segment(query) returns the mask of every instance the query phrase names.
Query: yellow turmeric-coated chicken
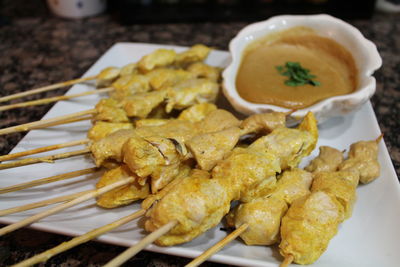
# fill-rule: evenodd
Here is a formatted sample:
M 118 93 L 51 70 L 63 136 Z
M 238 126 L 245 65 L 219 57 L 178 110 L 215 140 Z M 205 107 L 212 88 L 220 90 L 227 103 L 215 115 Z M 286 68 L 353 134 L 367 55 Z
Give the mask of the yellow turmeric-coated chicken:
M 187 147 L 192 154 L 200 168 L 203 170 L 210 170 L 232 150 L 236 145 L 239 139 L 242 134 L 241 130 L 237 127 L 232 127 L 225 130 L 197 135 L 192 138 L 186 142 Z
M 131 117 L 146 118 L 152 111 L 154 109 L 163 102 L 167 94 L 167 91 L 151 91 L 153 92 L 139 93 L 135 94 L 131 96 L 127 97 L 123 100 L 123 106 L 127 116 Z
M 109 160 L 113 160 L 118 162 L 122 162 L 123 157 L 122 156 L 122 146 L 126 143 L 129 138 L 136 136 L 135 129 L 122 129 L 124 130 L 119 130 L 99 140 L 92 142 L 89 147 L 91 151 L 92 156 L 95 162 L 96 166 L 101 166 L 105 162 Z
M 152 89 L 155 90 L 162 90 L 170 86 L 173 86 L 178 83 L 184 80 L 191 79 L 195 78 L 195 75 L 192 73 L 182 69 L 159 68 L 158 68 L 146 74 L 147 77 L 149 77 L 149 81 Z
M 244 241 L 246 245 L 271 245 L 277 242 L 280 238 L 279 233 L 280 224 L 282 216 L 286 213 L 288 206 L 284 200 L 273 197 L 266 197 L 264 198 L 258 198 L 246 203 L 240 204 L 232 213 L 233 218 L 232 219 L 231 226 L 238 228 L 245 223 L 249 225 L 245 232 L 240 235 L 240 238 Z
M 191 64 L 187 69 L 187 71 L 191 73 L 197 77 L 198 78 L 205 78 L 216 82 L 220 80 L 221 73 L 221 69 L 220 68 L 211 66 L 206 64 L 202 62 L 198 62 Z
M 319 154 L 316 158 L 312 160 L 308 166 L 305 169 L 310 172 L 332 172 L 337 170 L 338 166 L 342 163 L 344 159 L 343 154 L 342 152 L 334 148 L 327 146 L 321 146 L 319 149 Z
M 173 109 L 177 109 L 180 110 L 196 104 L 207 102 L 215 102 L 219 91 L 219 84 L 215 82 L 205 79 L 188 79 L 180 82 L 173 86 L 167 88 L 167 100 L 166 111 L 169 112 Z
M 295 200 L 310 194 L 310 188 L 312 181 L 315 190 L 330 186 L 331 181 L 324 185 L 321 178 L 315 178 L 318 180 L 314 182 L 312 174 L 306 171 L 295 168 L 283 173 L 278 180 L 275 187 L 267 194 L 262 197 L 254 199 L 247 203 L 240 204 L 236 210 L 230 213 L 227 221 L 229 225 L 237 228 L 244 223 L 249 223 L 248 229 L 240 236 L 247 245 L 269 245 L 274 243 L 279 240 L 279 235 L 280 221 L 287 209 Z M 318 168 L 313 168 L 315 171 L 330 168 L 336 170 L 343 160 L 343 157 L 341 152 L 332 148 L 322 148 L 318 157 L 319 161 L 313 160 L 307 168 L 310 169 L 310 165 Z M 330 163 L 328 159 L 332 157 L 330 150 L 341 160 L 335 160 Z M 354 175 L 350 174 L 347 176 L 341 176 L 350 179 L 354 179 Z M 269 206 L 270 202 L 274 202 L 277 206 L 275 207 Z M 326 173 L 326 176 L 330 176 L 330 173 Z M 348 205 L 353 204 L 350 200 Z M 325 174 L 319 174 L 316 174 L 321 176 Z M 341 192 L 340 187 L 338 191 Z
M 206 171 L 194 170 L 189 178 L 184 179 L 174 187 L 158 202 L 149 210 L 146 216 L 148 217 L 145 223 L 145 229 L 148 231 L 154 231 L 158 228 L 167 223 L 174 220 L 178 221 L 178 225 L 172 229 L 169 233 L 156 240 L 156 244 L 166 246 L 187 242 L 193 239 L 202 233 L 218 224 L 223 216 L 230 210 L 231 192 L 221 184 L 221 180 L 210 179 L 210 174 Z
M 310 187 L 313 181 L 312 174 L 299 168 L 295 168 L 284 172 L 278 179 L 277 185 L 271 193 L 270 196 L 284 200 L 287 204 L 291 205 L 295 200 L 306 195 L 310 193 Z
M 372 161 L 376 160 L 377 150 L 373 150 L 377 144 L 378 140 L 357 142 L 351 146 L 349 158 L 339 165 L 339 171 L 333 172 L 314 172 L 314 180 L 311 189 L 312 193 L 301 201 L 296 201 L 289 209 L 282 221 L 281 231 L 282 239 L 280 246 L 280 252 L 285 258 L 292 257 L 295 263 L 304 264 L 310 264 L 316 261 L 326 249 L 331 238 L 336 234 L 339 224 L 345 219 L 351 216 L 352 208 L 356 198 L 356 188 L 361 177 L 370 175 L 368 172 L 364 173 L 359 170 L 360 166 L 365 166 Z M 371 149 L 364 153 L 363 150 L 371 143 Z M 373 171 L 372 175 L 377 175 Z
M 141 185 L 137 181 L 124 186 L 117 189 L 112 190 L 102 195 L 97 198 L 97 204 L 102 207 L 107 208 L 114 208 L 120 206 L 129 204 L 137 200 L 146 198 L 149 194 L 149 188 L 148 184 Z M 134 177 L 138 178 L 129 169 L 126 165 L 122 165 L 118 167 L 105 172 L 96 185 L 96 188 L 100 188 L 105 186 L 130 177 Z
M 192 63 L 201 61 L 205 60 L 208 56 L 211 50 L 210 48 L 204 45 L 200 44 L 196 44 L 187 50 L 181 53 L 177 54 L 176 58 L 175 59 L 175 63 L 176 65 L 185 67 L 187 65 Z
M 120 69 L 116 67 L 108 67 L 104 69 L 96 76 L 96 87 L 100 88 L 109 86 L 115 80 L 119 77 L 120 73 Z
M 151 90 L 150 83 L 150 79 L 146 75 L 136 74 L 130 75 L 122 76 L 111 85 L 114 89 L 110 94 L 111 97 L 118 100 L 123 101 L 126 97 L 133 96 L 138 93 L 142 93 L 147 92 Z
M 264 134 L 268 133 L 277 128 L 286 126 L 286 114 L 281 112 L 271 112 L 269 113 L 254 114 L 243 120 L 240 126 L 246 133 L 255 132 L 259 132 Z
M 111 122 L 97 121 L 88 132 L 88 138 L 94 141 L 97 141 L 104 138 L 112 133 L 122 129 L 133 129 L 133 124 L 131 123 L 119 123 Z
M 281 225 L 281 242 L 279 246 L 281 254 L 286 257 L 290 255 L 294 258 L 294 262 L 300 264 L 310 264 L 316 261 L 326 249 L 331 239 L 337 233 L 339 224 L 342 220 L 343 216 L 343 208 L 335 197 L 323 191 L 316 191 L 293 202 L 291 206 L 282 220 Z
M 170 49 L 158 49 L 153 52 L 141 58 L 137 64 L 138 69 L 143 73 L 146 73 L 158 67 L 163 67 L 169 65 L 170 65 L 174 62 L 176 57 L 176 53 L 174 50 Z
M 381 138 L 379 137 L 378 139 L 369 141 L 362 141 L 355 143 L 350 146 L 349 158 L 340 165 L 339 170 L 349 170 L 354 171 L 358 173 L 360 177 L 360 182 L 364 184 L 368 183 L 374 180 L 379 177 L 380 171 L 380 165 L 378 159 L 378 144 Z
M 275 243 L 280 239 L 279 232 L 281 219 L 287 210 L 289 205 L 295 200 L 310 193 L 309 189 L 312 181 L 312 175 L 308 172 L 296 168 L 284 172 L 277 182 L 275 187 L 271 188 L 270 192 L 263 196 L 253 199 L 246 203 L 242 203 L 228 215 L 228 225 L 237 228 L 246 223 L 249 225 L 245 232 L 240 235 L 241 239 L 248 245 L 270 245 Z
M 182 111 L 179 115 L 177 119 L 182 120 L 187 120 L 193 122 L 197 122 L 202 120 L 210 113 L 215 110 L 217 110 L 217 106 L 215 104 L 209 103 L 199 103 L 201 104 L 196 104 Z
M 135 63 L 129 63 L 121 68 L 120 73 L 120 77 L 125 76 L 130 76 L 138 73 L 137 64 Z
M 98 121 L 119 122 L 128 122 L 130 121 L 125 111 L 122 109 L 120 104 L 115 100 L 111 98 L 105 98 L 107 99 L 102 99 L 96 104 L 95 109 L 96 109 L 96 113 L 94 116 L 94 121 Z
M 342 221 L 347 218 L 351 217 L 352 212 L 354 204 L 356 200 L 356 188 L 358 184 L 359 178 L 358 174 L 350 171 L 338 171 L 336 172 L 319 172 L 314 175 L 314 180 L 312 186 L 312 191 L 323 191 L 332 195 L 340 202 L 343 208 L 344 212 L 344 217 Z

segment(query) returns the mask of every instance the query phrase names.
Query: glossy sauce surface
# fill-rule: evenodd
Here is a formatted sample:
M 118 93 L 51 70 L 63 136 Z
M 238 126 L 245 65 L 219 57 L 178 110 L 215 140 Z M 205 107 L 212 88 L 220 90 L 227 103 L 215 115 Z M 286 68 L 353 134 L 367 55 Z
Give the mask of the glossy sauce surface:
M 334 96 L 347 94 L 353 92 L 357 86 L 357 69 L 352 55 L 342 46 L 335 41 L 331 39 L 317 35 L 312 29 L 303 27 L 295 27 L 288 30 L 272 34 L 250 45 L 244 53 L 236 80 L 236 87 L 241 97 L 250 102 L 275 105 L 293 109 L 300 109 L 314 104 L 326 98 Z M 315 80 L 319 82 L 319 86 L 308 85 L 292 86 L 284 85 L 288 77 L 281 75 L 275 67 L 285 65 L 286 62 L 299 62 L 303 68 L 309 69 L 311 73 L 316 76 Z

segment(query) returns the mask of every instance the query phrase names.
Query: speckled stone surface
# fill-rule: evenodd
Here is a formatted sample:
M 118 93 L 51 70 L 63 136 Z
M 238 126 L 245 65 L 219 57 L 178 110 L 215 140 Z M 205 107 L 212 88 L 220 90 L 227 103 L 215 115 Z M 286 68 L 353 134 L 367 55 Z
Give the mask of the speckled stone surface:
M 42 1 L 3 0 L 0 4 L 0 97 L 39 86 L 79 77 L 111 46 L 117 42 L 142 42 L 181 45 L 190 45 L 200 42 L 226 51 L 230 39 L 247 23 L 236 22 L 232 23 L 163 24 L 122 26 L 108 14 L 81 20 L 65 20 L 50 15 Z M 400 23 L 398 15 L 377 14 L 370 20 L 354 20 L 348 21 L 361 30 L 363 34 L 377 45 L 384 62 L 383 67 L 376 73 L 377 91 L 372 101 L 376 114 L 397 173 L 400 173 Z M 0 238 L 0 266 L 9 265 L 20 261 L 69 239 L 68 237 L 25 229 L 23 229 Z M 101 266 L 122 251 L 121 247 L 93 242 L 89 242 L 53 258 L 46 263 L 38 266 Z M 0 128 L 16 125 L 40 119 L 53 105 L 44 105 L 0 113 Z M 148 252 L 141 252 L 127 263 L 126 266 L 181 266 L 188 262 L 187 259 Z M 7 154 L 25 134 L 17 133 L 0 137 L 0 154 Z M 67 89 L 66 88 L 31 96 L 26 98 L 30 100 L 63 94 Z M 207 263 L 203 266 L 222 266 L 215 263 Z

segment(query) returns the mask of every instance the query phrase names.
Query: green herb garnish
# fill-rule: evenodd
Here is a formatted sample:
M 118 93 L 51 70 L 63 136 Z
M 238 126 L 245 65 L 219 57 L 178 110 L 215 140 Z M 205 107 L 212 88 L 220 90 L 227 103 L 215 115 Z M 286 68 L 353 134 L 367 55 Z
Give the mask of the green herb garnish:
M 285 85 L 292 86 L 299 86 L 309 84 L 315 86 L 319 86 L 320 82 L 313 80 L 317 76 L 310 74 L 310 70 L 304 68 L 297 62 L 285 62 L 287 63 L 283 66 L 277 66 L 276 68 L 277 70 L 281 75 L 289 77 L 289 79 L 285 81 Z

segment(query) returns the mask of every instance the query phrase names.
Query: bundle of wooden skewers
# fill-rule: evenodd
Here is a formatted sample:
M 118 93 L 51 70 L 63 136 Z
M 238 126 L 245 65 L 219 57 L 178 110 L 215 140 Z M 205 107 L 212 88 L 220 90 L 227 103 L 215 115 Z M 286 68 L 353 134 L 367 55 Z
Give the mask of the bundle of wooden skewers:
M 214 105 L 220 88 L 220 69 L 203 63 L 211 49 L 202 45 L 196 45 L 181 53 L 166 49 L 159 49 L 137 61 L 120 68 L 111 67 L 103 70 L 98 75 L 63 83 L 0 99 L 5 101 L 33 93 L 96 78 L 97 90 L 33 103 L 37 104 L 106 92 L 111 96 L 98 102 L 94 109 L 8 128 L 0 130 L 0 134 L 31 130 L 84 120 L 91 120 L 93 125 L 88 132 L 88 138 L 44 147 L 0 157 L 0 169 L 15 168 L 20 166 L 90 154 L 96 166 L 90 168 L 1 188 L 0 193 L 8 193 L 100 171 L 104 172 L 93 190 L 76 193 L 28 205 L 0 211 L 1 216 L 59 202 L 63 203 L 0 229 L 1 236 L 95 197 L 99 207 L 110 209 L 141 201 L 141 209 L 116 221 L 96 229 L 24 261 L 14 266 L 31 266 L 77 245 L 92 239 L 140 217 L 144 217 L 144 229 L 150 234 L 106 265 L 118 266 L 151 243 L 163 246 L 172 246 L 191 241 L 223 221 L 234 231 L 187 265 L 197 266 L 238 236 L 248 245 L 268 245 L 279 244 L 283 267 L 291 263 L 308 264 L 315 262 L 326 249 L 330 240 L 336 233 L 341 222 L 350 217 L 356 196 L 356 188 L 359 183 L 369 183 L 380 175 L 377 159 L 379 137 L 371 141 L 362 141 L 352 144 L 346 161 L 342 152 L 330 147 L 320 147 L 320 154 L 304 170 L 298 168 L 299 163 L 314 150 L 318 140 L 317 123 L 312 113 L 308 114 L 296 128 L 287 128 L 285 121 L 287 113 L 256 114 L 240 120 L 231 113 Z M 21 157 L 78 145 L 86 145 L 84 149 L 42 157 L 24 159 L 11 162 L 3 162 Z M 3 106 L 3 110 L 17 107 Z

